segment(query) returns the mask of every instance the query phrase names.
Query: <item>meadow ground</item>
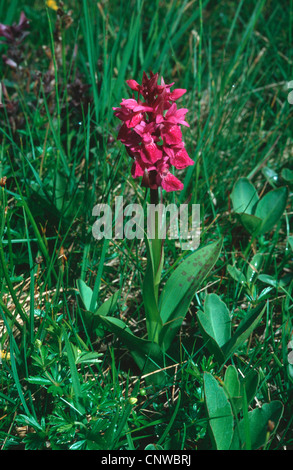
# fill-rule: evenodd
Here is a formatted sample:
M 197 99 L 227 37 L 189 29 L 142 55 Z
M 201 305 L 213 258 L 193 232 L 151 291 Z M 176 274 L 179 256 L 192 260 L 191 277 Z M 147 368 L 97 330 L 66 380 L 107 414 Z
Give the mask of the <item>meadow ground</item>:
M 274 450 L 293 449 L 292 266 L 293 256 L 292 213 L 293 163 L 292 155 L 293 79 L 293 1 L 186 1 L 67 1 L 0 0 L 1 66 L 0 115 L 1 147 L 0 169 L 1 217 L 0 258 L 0 445 L 2 449 L 150 450 L 255 449 Z M 124 204 L 149 202 L 149 191 L 131 176 L 131 160 L 117 136 L 120 122 L 112 110 L 133 93 L 125 82 L 131 78 L 141 84 L 144 71 L 157 73 L 168 83 L 188 91 L 178 100 L 178 107 L 189 108 L 186 117 L 190 127 L 181 127 L 186 149 L 195 164 L 174 173 L 185 184 L 182 191 L 163 192 L 164 203 L 200 205 L 201 235 L 198 251 L 182 250 L 181 242 L 166 238 L 160 285 L 149 291 L 156 274 L 149 270 L 150 253 L 144 240 L 93 238 L 92 228 L 96 219 L 92 214 L 95 205 L 106 202 L 113 208 L 116 196 L 123 196 Z M 180 290 L 177 274 L 187 267 L 188 258 L 196 267 Z M 161 334 L 150 340 L 150 333 L 154 324 Z M 205 254 L 208 269 L 198 267 Z

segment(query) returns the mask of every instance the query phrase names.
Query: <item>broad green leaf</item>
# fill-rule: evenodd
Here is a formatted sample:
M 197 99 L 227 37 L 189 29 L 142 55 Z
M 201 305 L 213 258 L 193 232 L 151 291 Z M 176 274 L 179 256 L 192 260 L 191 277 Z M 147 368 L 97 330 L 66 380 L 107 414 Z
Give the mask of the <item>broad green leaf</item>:
M 91 288 L 87 286 L 85 282 L 83 280 L 79 279 L 77 281 L 77 286 L 83 303 L 85 308 L 89 311 L 90 311 L 90 306 L 93 292 Z
M 234 416 L 236 417 L 240 411 L 244 409 L 243 405 L 245 401 L 246 405 L 246 410 L 256 394 L 258 386 L 259 380 L 259 374 L 254 370 L 250 370 L 245 377 L 240 377 L 240 380 L 238 380 L 238 375 L 237 371 L 235 367 L 230 365 L 227 369 L 225 375 L 224 383 L 225 391 L 231 403 Z
M 263 263 L 264 258 L 262 254 L 256 253 L 258 254 L 254 255 L 248 266 L 246 276 L 248 282 L 251 283 L 255 281 L 258 275 Z
M 259 376 L 258 372 L 254 370 L 250 370 L 244 378 L 240 380 L 241 384 L 241 394 L 243 394 L 242 388 L 246 389 L 245 390 L 248 405 L 251 403 L 255 396 L 256 395 L 259 383 Z
M 121 320 L 117 318 L 105 316 L 98 316 L 98 319 L 107 326 L 114 333 L 123 340 L 130 350 L 134 350 L 143 354 L 147 355 L 151 353 L 155 355 L 160 356 L 161 351 L 160 347 L 156 344 L 150 341 L 142 339 L 132 333 L 129 327 Z
M 263 274 L 259 276 L 259 279 L 260 281 L 265 283 L 268 284 L 273 287 L 277 287 L 279 283 L 278 284 L 278 280 L 269 275 Z
M 160 346 L 153 342 L 142 339 L 132 333 L 129 327 L 120 319 L 106 316 L 97 315 L 96 318 L 110 330 L 113 333 L 117 335 L 128 348 L 135 360 L 138 366 L 143 372 L 145 374 L 160 369 L 163 365 L 163 355 Z M 160 382 L 162 382 L 162 374 L 158 373 L 153 375 Z
M 117 291 L 110 297 L 94 312 L 94 316 L 97 315 L 107 316 L 112 313 L 115 309 L 116 308 L 119 295 L 119 291 Z
M 293 181 L 293 171 L 287 168 L 284 168 L 281 173 L 282 178 L 285 180 L 289 182 Z
M 198 287 L 200 285 L 212 268 L 217 260 L 222 246 L 222 240 L 218 240 L 218 241 L 199 249 L 184 260 L 180 264 L 171 275 L 164 287 L 160 299 L 160 314 L 163 322 L 167 322 L 172 314 L 171 311 L 179 305 L 181 301 L 185 298 L 186 294 L 190 293 L 190 288 Z
M 105 259 L 109 244 L 109 240 L 108 238 L 104 238 L 101 255 L 100 257 L 98 269 L 93 289 L 93 293 L 92 295 L 90 307 L 89 311 L 95 311 L 96 305 L 97 307 L 100 292 L 100 288 L 103 270 L 104 270 L 105 260 Z
M 259 228 L 261 227 L 262 221 L 260 218 L 255 216 L 256 215 L 241 213 L 243 214 L 239 214 L 239 217 L 242 224 L 245 228 L 250 234 L 254 234 L 258 232 Z
M 213 337 L 207 334 L 199 320 L 199 324 L 202 335 L 206 346 L 209 351 L 212 355 L 214 355 L 215 359 L 221 364 L 225 362 L 225 355 L 222 349 Z
M 233 190 L 230 197 L 232 201 L 233 207 L 235 212 L 239 214 L 243 213 L 248 214 L 252 214 L 254 207 L 257 203 L 259 199 L 256 189 L 253 185 L 247 178 L 242 177 L 237 180 L 234 186 Z
M 266 178 L 269 183 L 274 187 L 275 187 L 276 183 L 277 183 L 279 178 L 278 175 L 273 169 L 266 166 L 262 168 L 262 172 L 263 174 Z
M 288 275 L 286 275 L 282 278 L 280 279 L 276 279 L 270 275 L 264 274 L 259 275 L 258 279 L 262 282 L 267 284 L 275 288 L 282 287 L 286 286 L 290 281 L 292 277 L 291 273 L 288 273 Z
M 160 299 L 159 308 L 163 326 L 160 336 L 160 343 L 165 352 L 170 346 L 185 317 L 191 302 L 195 294 L 215 264 L 219 256 L 222 245 L 222 239 L 218 241 L 199 249 L 184 260 L 180 264 L 171 275 L 164 287 Z
M 106 316 L 111 314 L 115 310 L 117 303 L 119 295 L 119 291 L 115 292 L 112 296 L 103 303 L 98 309 L 93 312 L 90 311 L 92 296 L 93 292 L 91 288 L 87 286 L 83 280 L 79 279 L 77 282 L 79 292 L 83 303 L 86 310 L 84 316 L 86 323 L 88 327 L 95 328 L 97 322 L 95 318 L 99 315 Z
M 274 434 L 277 428 L 283 413 L 283 404 L 279 401 L 272 401 L 271 403 L 265 404 L 260 408 L 257 408 L 248 413 L 248 425 L 252 450 L 256 450 L 262 447 L 266 443 L 268 430 L 268 424 L 271 423 L 272 429 L 273 427 L 271 434 Z M 243 418 L 235 429 L 233 439 L 230 450 L 241 450 L 245 448 L 245 423 Z
M 254 309 L 247 313 L 245 317 L 240 323 L 238 327 L 230 340 L 226 344 L 222 346 L 223 351 L 226 357 L 226 358 L 234 352 L 243 344 L 253 331 L 260 321 L 264 313 L 266 306 L 263 306 L 263 302 Z
M 271 230 L 281 217 L 286 207 L 288 196 L 288 187 L 281 187 L 268 193 L 261 199 L 257 205 L 255 212 L 255 216 L 262 219 L 262 223 L 258 230 L 258 234 L 263 234 Z
M 228 264 L 227 269 L 232 278 L 237 282 L 241 284 L 246 284 L 246 279 L 243 273 L 234 266 Z
M 198 312 L 197 316 L 204 338 L 207 342 L 207 346 L 210 350 L 211 353 L 215 355 L 216 359 L 222 362 L 224 358 L 222 350 L 222 346 L 226 344 L 231 339 L 231 319 L 229 311 L 225 303 L 215 294 L 207 294 L 204 305 L 204 312 Z
M 224 381 L 225 388 L 230 398 L 235 397 L 239 397 L 240 395 L 240 383 L 236 367 L 232 365 L 229 365 L 225 372 Z
M 223 389 L 215 378 L 210 373 L 206 372 L 204 374 L 204 389 L 205 401 L 209 419 L 209 424 L 213 440 L 217 450 L 228 450 L 230 447 L 233 435 L 233 418 L 231 406 Z
M 236 367 L 232 365 L 229 365 L 225 372 L 224 381 L 224 390 L 231 404 L 233 412 L 236 416 L 241 409 L 242 405 L 242 398 L 240 392 L 240 383 Z
M 86 440 L 87 450 L 101 451 L 105 449 L 106 444 L 104 439 L 98 435 L 99 436 L 95 436 L 95 440 L 89 438 Z
M 160 451 L 165 449 L 160 445 L 154 444 L 153 444 L 148 444 L 145 448 L 144 450 L 151 451 Z
M 257 372 L 251 369 L 243 379 L 241 376 L 239 381 L 237 370 L 235 366 L 229 365 L 225 373 L 224 380 L 224 388 L 228 398 L 229 398 L 232 405 L 233 413 L 235 412 L 237 414 L 241 411 L 243 404 L 243 396 L 245 392 L 246 397 L 247 405 L 249 405 L 255 396 L 257 391 L 259 380 L 259 376 Z

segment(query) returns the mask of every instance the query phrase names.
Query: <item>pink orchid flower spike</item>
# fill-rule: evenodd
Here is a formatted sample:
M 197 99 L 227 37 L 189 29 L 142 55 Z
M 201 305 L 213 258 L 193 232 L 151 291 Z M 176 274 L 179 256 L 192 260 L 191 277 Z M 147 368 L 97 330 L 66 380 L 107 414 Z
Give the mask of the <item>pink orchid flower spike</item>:
M 171 172 L 169 168 L 173 167 L 180 170 L 195 163 L 187 153 L 182 137 L 181 125 L 189 127 L 185 119 L 188 109 L 184 108 L 178 109 L 175 102 L 187 91 L 183 89 L 170 90 L 174 83 L 168 85 L 161 78 L 161 85 L 158 85 L 158 75 L 151 72 L 149 79 L 144 71 L 141 85 L 133 79 L 127 81 L 128 86 L 134 91 L 138 93 L 138 98 L 123 99 L 119 108 L 113 108 L 115 116 L 119 118 L 122 122 L 117 138 L 124 144 L 128 153 L 134 161 L 131 172 L 134 179 L 142 176 L 142 185 L 154 189 L 161 187 L 168 192 L 182 190 L 184 185 Z

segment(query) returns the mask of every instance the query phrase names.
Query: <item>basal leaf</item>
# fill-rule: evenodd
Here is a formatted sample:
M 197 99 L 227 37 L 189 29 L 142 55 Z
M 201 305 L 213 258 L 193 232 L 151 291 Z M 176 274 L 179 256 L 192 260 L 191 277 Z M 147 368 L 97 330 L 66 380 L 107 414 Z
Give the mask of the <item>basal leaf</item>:
M 79 279 L 77 282 L 79 292 L 83 303 L 86 310 L 84 313 L 84 317 L 87 327 L 92 328 L 96 328 L 97 318 L 98 315 L 106 316 L 111 314 L 115 310 L 119 296 L 119 291 L 115 292 L 112 296 L 100 305 L 100 307 L 93 312 L 90 310 L 93 292 L 91 288 L 87 286 L 83 280 Z
M 240 410 L 242 406 L 242 398 L 240 392 L 240 382 L 238 377 L 238 373 L 236 367 L 232 365 L 229 365 L 225 372 L 224 381 L 224 390 L 231 404 L 233 412 L 236 416 Z
M 199 322 L 200 329 L 202 334 L 205 345 L 211 354 L 214 355 L 215 359 L 221 364 L 225 362 L 225 355 L 222 349 L 213 337 L 207 334 L 202 324 Z
M 161 366 L 162 362 L 162 352 L 160 347 L 156 343 L 146 340 L 142 339 L 137 336 L 133 334 L 129 327 L 121 320 L 117 318 L 97 315 L 97 319 L 109 329 L 113 333 L 117 335 L 124 343 L 130 351 L 135 353 L 135 355 L 139 367 L 142 368 L 144 367 L 147 358 L 150 357 L 155 361 Z
M 129 327 L 121 320 L 113 317 L 99 316 L 99 320 L 103 323 L 108 326 L 109 329 L 119 337 L 126 343 L 130 350 L 136 350 L 144 354 L 148 354 L 151 352 L 155 353 L 156 352 L 160 352 L 159 346 L 152 342 L 147 340 L 142 339 L 137 336 L 133 334 Z
M 252 450 L 256 450 L 263 446 L 266 443 L 268 430 L 268 424 L 271 423 L 271 434 L 275 433 L 283 413 L 283 404 L 279 401 L 273 401 L 267 404 L 264 404 L 261 408 L 257 408 L 248 413 L 248 428 L 251 445 Z M 230 450 L 240 450 L 245 449 L 246 442 L 245 435 L 245 420 L 242 419 L 235 430 Z
M 275 288 L 279 288 L 278 287 L 282 288 L 286 286 L 291 280 L 292 278 L 292 274 L 290 273 L 286 274 L 286 275 L 279 279 L 275 279 L 275 278 L 271 276 L 266 274 L 262 274 L 258 276 L 258 279 L 262 282 L 267 284 Z
M 225 372 L 224 381 L 225 388 L 228 393 L 229 397 L 239 397 L 240 395 L 240 383 L 236 367 L 232 365 L 229 365 Z
M 277 288 L 279 283 L 278 280 L 274 278 L 270 275 L 265 274 L 261 274 L 258 279 L 266 284 L 268 284 L 273 287 Z
M 119 291 L 116 292 L 104 302 L 102 304 L 94 313 L 94 315 L 98 315 L 107 316 L 113 312 L 117 305 L 117 303 L 119 296 Z
M 247 406 L 251 403 L 255 396 L 257 391 L 259 380 L 259 376 L 258 372 L 254 370 L 250 370 L 245 377 L 240 377 L 240 380 L 238 380 L 238 375 L 235 366 L 230 365 L 227 369 L 225 375 L 224 383 L 227 393 L 232 405 L 233 413 L 238 414 L 242 410 L 243 406 L 244 395 L 245 393 Z M 237 379 L 235 378 L 237 373 Z M 234 369 L 232 372 L 232 368 Z
M 232 201 L 233 207 L 235 212 L 239 214 L 243 213 L 248 214 L 252 214 L 253 210 L 259 199 L 256 189 L 253 185 L 247 178 L 242 177 L 237 180 L 234 186 L 233 190 L 230 197 Z
M 262 303 L 255 308 L 251 310 L 241 322 L 230 340 L 222 346 L 223 351 L 226 357 L 227 357 L 239 348 L 243 344 L 253 331 L 260 321 L 262 317 L 266 307 Z
M 228 450 L 230 447 L 233 435 L 233 418 L 231 406 L 223 389 L 215 378 L 210 373 L 206 372 L 204 374 L 204 389 L 205 401 L 209 419 L 209 425 L 213 441 L 217 450 Z
M 229 265 L 228 264 L 227 269 L 232 278 L 237 282 L 241 284 L 246 284 L 246 279 L 243 273 L 238 269 L 235 266 Z
M 185 317 L 193 297 L 215 264 L 219 256 L 222 245 L 222 240 L 217 241 L 198 250 L 184 260 L 174 271 L 166 283 L 161 294 L 159 308 L 163 326 L 160 336 L 160 344 L 165 352 L 170 346 Z
M 239 214 L 239 217 L 242 224 L 245 228 L 250 234 L 256 234 L 261 226 L 262 222 L 262 219 L 251 214 L 241 213 L 243 214 Z
M 287 168 L 284 168 L 281 173 L 282 178 L 287 181 L 290 182 L 292 182 L 293 180 L 293 171 Z
M 279 176 L 278 175 L 273 169 L 267 166 L 266 166 L 262 168 L 262 172 L 265 177 L 271 186 L 275 187 L 276 183 L 278 183 Z
M 242 380 L 241 378 L 241 391 L 244 387 L 245 391 L 248 405 L 251 403 L 255 396 L 258 388 L 259 380 L 259 376 L 258 372 L 254 370 L 250 370 L 247 374 Z M 241 393 L 243 394 L 243 390 Z
M 82 303 L 83 301 L 84 307 L 88 310 L 90 310 L 90 306 L 93 292 L 91 288 L 87 286 L 85 282 L 83 280 L 79 279 L 77 281 L 77 286 L 81 297 Z
M 165 449 L 161 446 L 156 444 L 149 444 L 143 449 L 146 451 L 162 451 Z
M 264 256 L 262 254 L 258 253 L 254 255 L 252 259 L 249 263 L 246 274 L 247 282 L 251 283 L 255 281 L 257 277 L 262 266 L 264 260 Z
M 222 348 L 231 338 L 231 319 L 229 311 L 225 303 L 215 294 L 210 294 L 206 296 L 204 307 L 204 312 L 198 312 L 197 317 L 202 332 L 205 340 L 207 341 L 207 346 L 211 353 L 215 355 L 216 359 L 221 362 L 224 360 Z
M 259 202 L 256 207 L 255 216 L 261 219 L 262 223 L 258 230 L 258 234 L 263 234 L 271 230 L 274 226 L 279 220 L 285 210 L 288 197 L 288 187 L 281 187 L 266 194 Z

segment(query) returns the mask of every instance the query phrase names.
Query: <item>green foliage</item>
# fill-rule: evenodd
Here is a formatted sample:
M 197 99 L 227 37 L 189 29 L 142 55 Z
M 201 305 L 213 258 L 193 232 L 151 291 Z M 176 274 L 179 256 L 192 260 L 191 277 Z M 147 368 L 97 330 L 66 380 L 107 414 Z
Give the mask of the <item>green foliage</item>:
M 205 247 L 201 248 L 181 262 L 180 264 L 171 275 L 164 287 L 161 294 L 159 306 L 160 314 L 163 324 L 162 332 L 160 334 L 160 342 L 164 350 L 168 350 L 174 338 L 176 333 L 184 320 L 191 302 L 196 292 L 202 284 L 209 273 L 215 264 L 220 254 L 222 243 L 222 239 Z
M 23 448 L 34 450 L 120 450 L 177 451 L 210 449 L 291 449 L 293 444 L 292 391 L 293 376 L 291 360 L 293 279 L 292 274 L 292 107 L 288 100 L 292 69 L 293 2 L 238 2 L 181 2 L 99 2 L 67 0 L 59 11 L 44 7 L 44 1 L 0 0 L 1 23 L 17 24 L 22 10 L 30 20 L 29 35 L 15 47 L 0 43 L 1 70 L 0 129 L 1 138 L 0 185 L 0 450 Z M 99 201 L 114 205 L 115 196 L 123 196 L 125 202 L 147 203 L 145 191 L 131 176 L 131 160 L 117 140 L 117 127 L 112 108 L 131 95 L 125 81 L 131 78 L 141 81 L 143 71 L 151 70 L 187 91 L 179 105 L 188 108 L 189 132 L 183 131 L 186 150 L 196 164 L 182 172 L 183 192 L 163 194 L 165 203 L 198 203 L 201 207 L 201 244 L 197 251 L 185 253 L 174 240 L 166 238 L 162 252 L 159 245 L 121 239 L 96 241 L 92 236 L 93 208 Z M 5 63 L 5 56 L 17 62 L 17 68 Z
M 230 365 L 226 371 L 224 381 L 222 385 L 209 373 L 204 373 L 204 384 L 205 402 L 209 419 L 209 427 L 214 445 L 217 450 L 256 450 L 264 446 L 276 431 L 283 413 L 283 406 L 281 402 L 275 401 L 265 404 L 261 408 L 256 408 L 247 413 L 247 408 L 250 402 L 257 392 L 257 380 L 258 374 L 250 372 L 246 378 L 240 382 L 236 368 Z M 239 415 L 244 415 L 239 421 Z
M 247 425 L 251 446 L 249 450 L 256 450 L 265 445 L 267 441 L 276 430 L 283 412 L 283 406 L 281 402 L 277 401 L 272 402 L 264 405 L 260 408 L 256 408 L 248 413 L 248 422 L 246 423 L 244 417 L 239 423 L 237 428 L 234 433 L 233 439 L 230 450 L 243 450 L 247 445 L 247 439 L 245 426 Z
M 155 290 L 155 277 L 152 251 L 147 251 L 150 257 L 146 273 L 146 280 L 144 284 L 143 295 L 146 317 L 146 323 L 148 327 L 148 340 L 141 339 L 134 335 L 124 322 L 117 318 L 109 317 L 110 309 L 106 310 L 106 303 L 99 308 L 94 314 L 94 319 L 98 320 L 126 343 L 138 365 L 146 373 L 158 369 L 163 366 L 164 357 L 171 345 L 186 315 L 191 302 L 196 292 L 216 262 L 222 245 L 222 239 L 196 251 L 179 264 L 169 278 L 163 288 L 158 302 Z M 91 289 L 86 286 L 83 281 L 79 280 L 80 294 L 87 309 L 91 295 Z M 154 383 L 161 384 L 163 374 L 155 374 Z M 88 311 L 86 315 L 90 321 L 90 315 Z M 111 303 L 107 302 L 110 308 Z
M 231 195 L 231 199 L 233 204 L 234 210 L 239 216 L 242 223 L 247 230 L 254 236 L 259 236 L 271 231 L 283 214 L 285 209 L 288 197 L 288 187 L 283 187 L 270 191 L 261 198 L 260 200 L 254 187 L 247 178 L 240 178 L 235 184 Z
M 197 318 L 207 345 L 211 353 L 214 354 L 220 364 L 229 359 L 230 355 L 243 345 L 248 338 L 259 323 L 265 311 L 265 307 L 261 304 L 255 308 L 248 311 L 236 329 L 231 337 L 231 317 L 227 307 L 216 294 L 209 294 L 205 302 L 204 312 L 198 312 Z
M 233 431 L 233 418 L 231 406 L 222 387 L 219 384 L 215 378 L 209 373 L 205 373 L 204 378 L 204 387 L 205 399 L 209 420 L 209 424 L 214 442 L 217 450 L 229 450 L 232 439 Z

